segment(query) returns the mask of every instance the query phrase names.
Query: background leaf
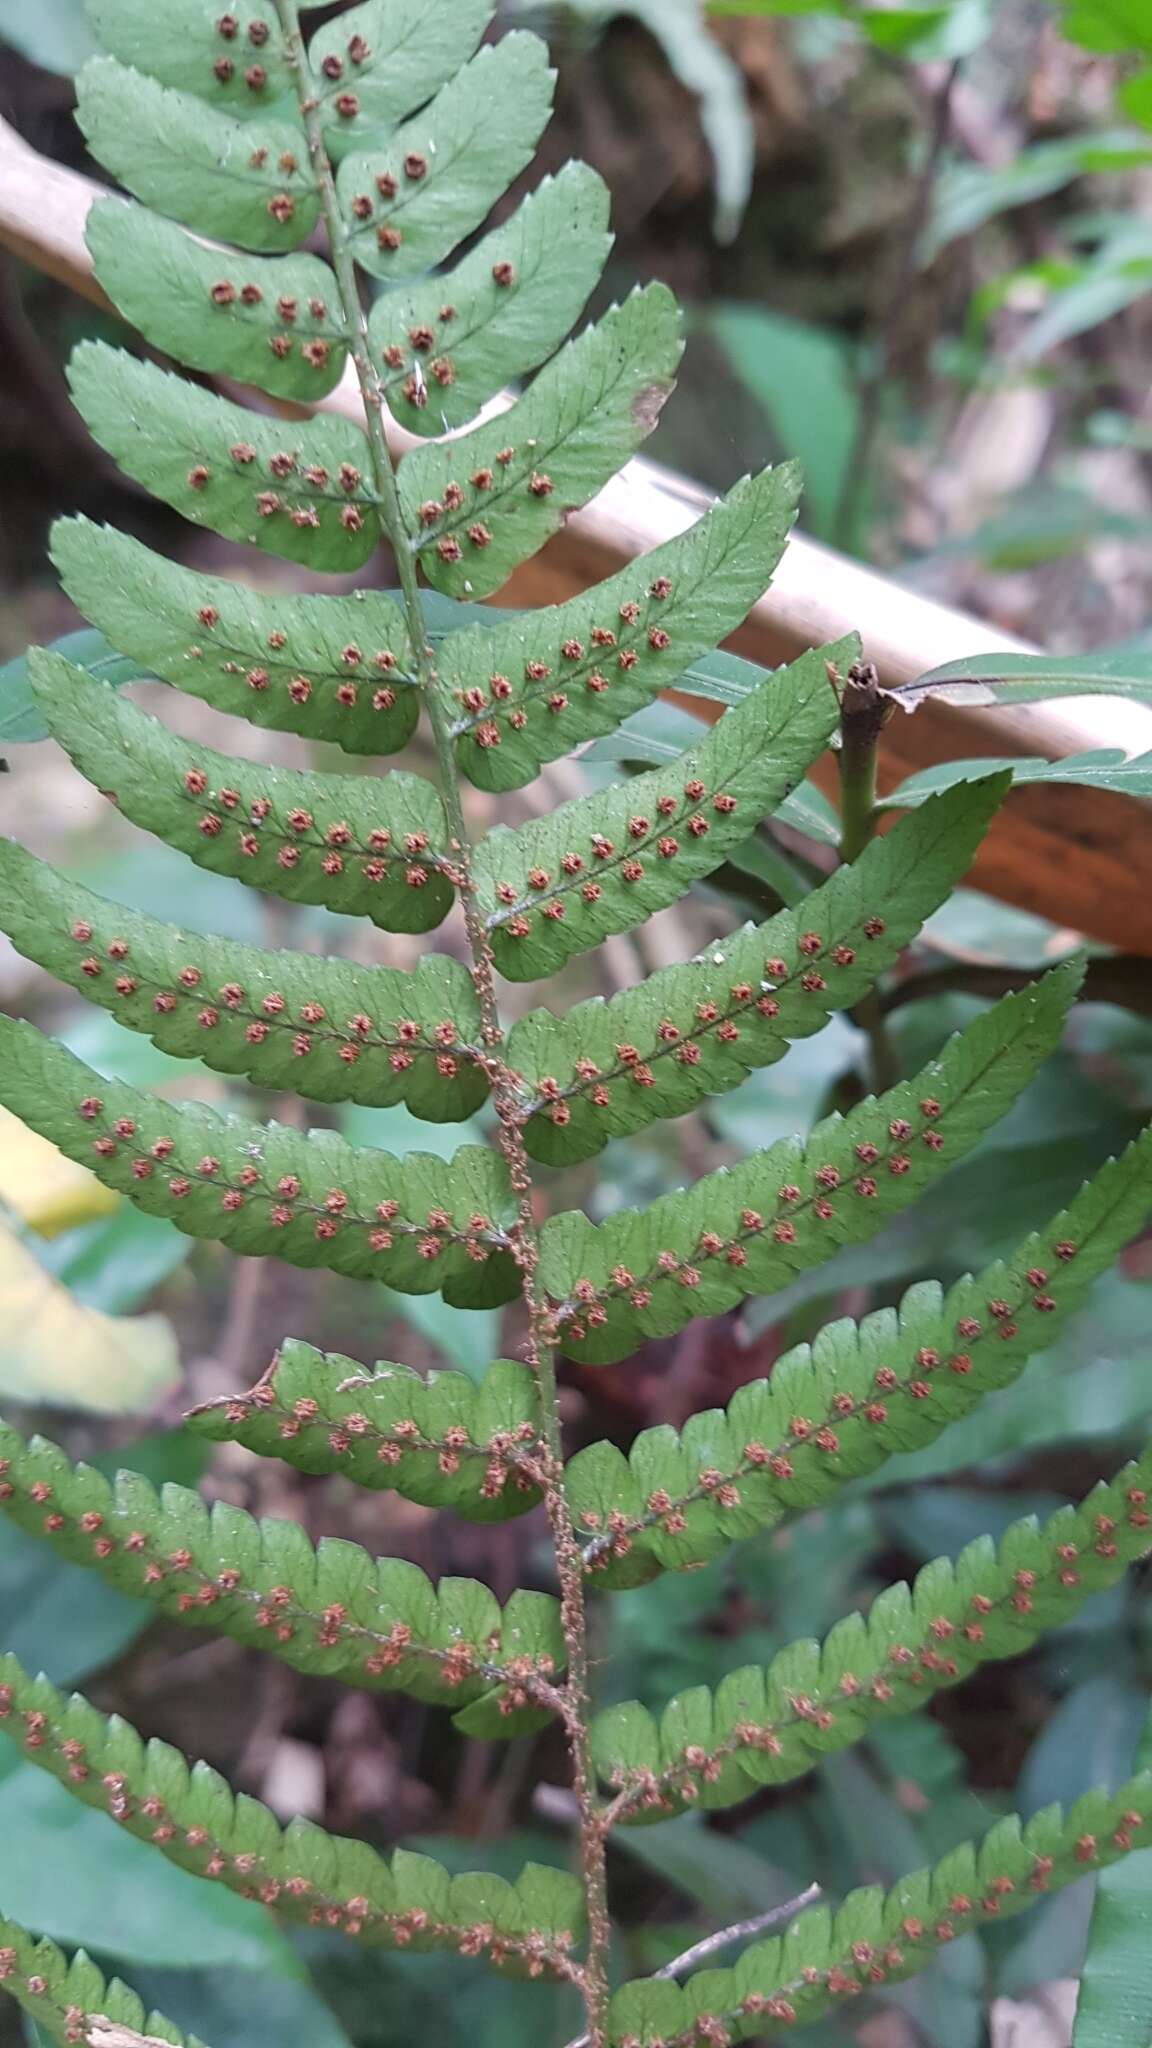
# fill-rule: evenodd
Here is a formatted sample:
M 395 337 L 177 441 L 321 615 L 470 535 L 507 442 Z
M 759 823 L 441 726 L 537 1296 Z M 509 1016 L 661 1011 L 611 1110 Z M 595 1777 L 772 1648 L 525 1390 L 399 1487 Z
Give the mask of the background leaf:
M 86 1166 L 66 1159 L 59 1149 L 33 1131 L 10 1112 L 0 1106 L 0 1201 L 30 1229 L 46 1239 L 117 1212 L 120 1198 L 103 1187 Z
M 919 772 L 906 779 L 882 799 L 883 809 L 910 809 L 925 801 L 930 794 L 996 770 L 1011 770 L 1014 787 L 1043 783 L 1060 783 L 1105 789 L 1140 797 L 1152 797 L 1152 753 L 1128 759 L 1121 749 L 1103 749 L 1054 760 L 999 758 L 949 761 Z
M 1037 143 L 1019 152 L 1008 164 L 993 166 L 959 162 L 938 182 L 933 216 L 921 254 L 926 263 L 957 236 L 969 234 L 1004 212 L 1056 192 L 1086 173 L 1137 165 L 1152 159 L 1152 150 L 1138 132 L 1114 131 L 1068 136 L 1057 141 Z
M 247 1969 L 241 1976 L 221 1970 L 147 1968 L 128 1971 L 132 1984 L 147 2005 L 163 2010 L 178 2026 L 195 2033 L 216 2048 L 254 2048 L 259 2035 L 276 2048 L 350 2048 L 349 2036 L 311 1984 L 285 1975 Z
M 751 190 L 755 157 L 754 125 L 742 71 L 722 45 L 706 31 L 702 0 L 570 0 L 579 14 L 602 18 L 628 13 L 643 23 L 661 45 L 672 72 L 699 100 L 701 126 L 713 159 L 715 186 L 713 233 L 719 242 L 729 242 L 737 233 Z
M 1152 1944 L 1149 1940 L 1149 1927 L 1152 1922 L 1152 1855 L 1144 1853 L 1100 1877 L 1080 1989 L 1072 2048 L 1146 2048 L 1152 2037 Z M 1152 1714 L 1146 1719 L 1137 1749 L 1137 1770 L 1152 1765 Z
M 106 1415 L 138 1410 L 179 1380 L 179 1357 L 175 1333 L 166 1318 L 153 1314 L 128 1319 L 110 1317 L 76 1302 L 11 1228 L 0 1221 L 0 1390 L 6 1398 L 66 1406 Z
M 1120 645 L 1080 655 L 1063 657 L 990 652 L 947 663 L 891 693 L 901 708 L 910 711 L 930 695 L 961 704 L 1025 704 L 1090 694 L 1108 695 L 1152 703 L 1152 649 Z
M 48 728 L 32 688 L 27 653 L 0 665 L 0 741 L 15 743 L 33 742 L 49 737 Z M 51 650 L 62 655 L 95 679 L 116 688 L 149 675 L 140 663 L 118 654 L 102 634 L 91 628 L 85 627 L 50 642 Z
M 88 1570 L 59 1560 L 47 1545 L 6 1522 L 0 1525 L 0 1640 L 6 1650 L 59 1685 L 71 1684 L 113 1662 L 155 1619 L 151 1606 L 118 1592 Z M 142 1472 L 157 1485 L 170 1481 L 193 1486 L 207 1464 L 207 1446 L 182 1430 L 141 1439 L 126 1449 L 96 1458 L 93 1462 L 108 1475 L 125 1466 Z
M 858 405 L 847 347 L 842 339 L 828 330 L 761 307 L 727 303 L 709 311 L 706 324 L 738 377 L 760 404 L 780 451 L 800 461 L 804 478 L 803 515 L 805 525 L 819 536 L 832 539 L 847 467 L 855 441 Z M 856 515 L 862 519 L 867 507 L 861 502 Z
M 95 52 L 96 44 L 87 20 L 83 0 L 0 0 L 0 36 L 16 48 L 31 62 L 51 71 L 67 75 L 73 74 Z
M 120 1316 L 141 1306 L 150 1294 L 190 1257 L 192 1243 L 163 1218 L 149 1216 L 124 1203 L 111 1216 L 69 1231 L 37 1248 L 41 1264 L 63 1283 L 75 1300 L 86 1306 Z
M 50 1938 L 143 1963 L 185 1967 L 194 1961 L 222 1971 L 275 1968 L 293 1973 L 292 1951 L 266 1910 L 157 1857 L 149 1845 L 122 1831 L 108 1817 L 74 1801 L 63 1787 L 23 1762 L 6 1742 L 0 1756 L 0 1826 L 4 1830 L 5 1862 L 0 1878 L 0 1910 Z

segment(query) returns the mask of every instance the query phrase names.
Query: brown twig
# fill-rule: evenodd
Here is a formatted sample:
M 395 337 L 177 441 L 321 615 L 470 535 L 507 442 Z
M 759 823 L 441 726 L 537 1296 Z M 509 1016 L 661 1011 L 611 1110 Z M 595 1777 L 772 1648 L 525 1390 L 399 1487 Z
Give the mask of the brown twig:
M 753 1939 L 776 1929 L 794 1919 L 799 1912 L 818 1901 L 821 1896 L 821 1887 L 815 1883 L 784 1904 L 738 1922 L 703 1938 L 652 1974 L 658 1980 L 672 1980 L 707 1960 L 721 1950 L 737 1941 Z M 585 2034 L 567 2044 L 567 2048 L 589 2048 L 589 2036 Z

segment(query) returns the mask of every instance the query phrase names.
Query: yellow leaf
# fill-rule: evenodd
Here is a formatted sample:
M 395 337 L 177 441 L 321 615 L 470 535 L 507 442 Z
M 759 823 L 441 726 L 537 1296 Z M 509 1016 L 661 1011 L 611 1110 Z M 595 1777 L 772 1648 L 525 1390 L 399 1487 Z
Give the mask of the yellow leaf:
M 166 1318 L 157 1314 L 118 1318 L 83 1306 L 44 1268 L 10 1228 L 0 1223 L 0 1396 L 79 1408 L 106 1415 L 137 1410 L 178 1380 L 179 1361 L 175 1334 Z
M 51 1237 L 116 1211 L 122 1197 L 104 1187 L 86 1167 L 68 1160 L 53 1144 L 30 1129 L 12 1113 L 0 1105 L 0 1200 L 18 1215 L 28 1227 L 45 1237 Z

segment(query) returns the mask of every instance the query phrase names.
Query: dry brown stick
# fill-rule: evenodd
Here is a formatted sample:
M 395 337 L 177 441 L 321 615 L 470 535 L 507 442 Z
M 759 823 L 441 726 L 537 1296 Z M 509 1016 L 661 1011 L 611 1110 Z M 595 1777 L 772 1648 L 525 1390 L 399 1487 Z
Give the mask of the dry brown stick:
M 733 1924 L 701 1939 L 652 1974 L 654 1980 L 674 1980 L 709 1959 L 715 1954 L 739 1940 L 750 1940 L 774 1931 L 794 1919 L 801 1911 L 818 1902 L 822 1895 L 820 1886 L 814 1882 L 805 1890 L 784 1904 Z M 588 2035 L 583 2035 L 568 2044 L 568 2048 L 589 2048 Z
M 972 879 L 990 893 L 1080 932 L 1139 954 L 1152 954 L 1152 890 L 1148 889 L 1149 835 L 1147 807 L 1127 797 L 1055 783 L 1017 791 L 980 850 Z M 904 683 L 947 661 L 997 651 L 1036 651 L 1012 636 L 895 583 L 799 534 L 792 540 L 770 590 L 730 644 L 766 666 L 857 629 L 886 686 Z M 1116 699 L 1084 698 L 1049 706 L 963 711 L 934 702 L 888 723 L 881 748 L 881 786 L 949 757 L 1032 754 L 1054 759 L 1093 747 L 1118 746 L 1131 754 L 1152 748 L 1152 711 Z M 537 556 L 514 574 L 500 601 L 528 606 L 563 601 L 690 525 L 710 501 L 698 485 L 637 457 Z M 105 304 L 82 236 L 89 205 L 106 187 L 40 156 L 0 121 L 0 243 L 96 302 Z M 359 395 L 350 372 L 323 405 L 362 422 Z M 836 772 L 829 758 L 815 777 L 833 792 Z M 410 438 L 388 421 L 389 443 L 402 448 Z

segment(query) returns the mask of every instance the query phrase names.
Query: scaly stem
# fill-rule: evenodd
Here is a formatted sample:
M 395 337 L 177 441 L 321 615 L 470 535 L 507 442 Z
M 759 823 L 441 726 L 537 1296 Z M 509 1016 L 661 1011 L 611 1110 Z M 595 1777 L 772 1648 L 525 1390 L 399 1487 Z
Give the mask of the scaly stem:
M 871 841 L 877 822 L 877 761 L 879 737 L 892 706 L 881 693 L 876 669 L 869 664 L 856 664 L 848 671 L 841 699 L 841 744 L 838 756 L 841 797 L 840 859 L 847 864 L 856 860 Z M 870 1042 L 873 1087 L 879 1094 L 898 1080 L 898 1067 L 885 1023 L 879 992 L 874 988 L 857 1004 L 854 1015 Z
M 590 1936 L 582 1980 L 590 2048 L 606 2048 L 610 1927 L 607 1903 L 604 1828 L 599 1814 L 589 1732 L 588 1634 L 583 1568 L 566 1494 L 551 1315 L 538 1281 L 539 1244 L 529 1163 L 520 1134 L 520 1096 L 503 1056 L 504 1033 L 496 996 L 491 949 L 475 890 L 471 844 L 461 802 L 449 706 L 441 687 L 425 625 L 414 559 L 404 521 L 384 420 L 384 396 L 370 352 L 356 272 L 324 139 L 321 104 L 300 31 L 297 0 L 275 0 L 288 56 L 296 76 L 298 97 L 364 411 L 382 524 L 394 551 L 407 627 L 432 736 L 471 958 L 500 1145 L 519 1207 L 513 1245 L 529 1322 L 528 1360 L 537 1374 L 548 1460 L 545 1500 L 553 1542 L 568 1663 L 564 1717 L 579 1815 L 580 1853 Z

